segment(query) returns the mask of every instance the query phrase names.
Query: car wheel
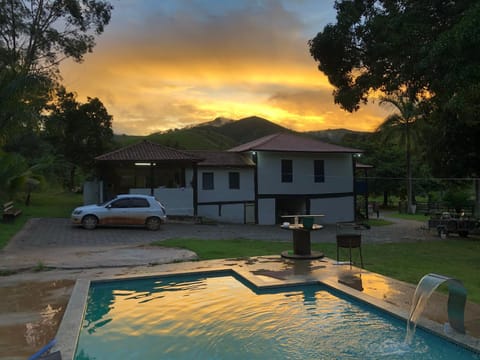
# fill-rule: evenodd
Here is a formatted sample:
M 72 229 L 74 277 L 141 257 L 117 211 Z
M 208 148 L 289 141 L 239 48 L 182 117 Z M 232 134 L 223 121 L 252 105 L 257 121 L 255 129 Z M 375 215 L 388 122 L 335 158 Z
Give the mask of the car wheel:
M 157 217 L 151 217 L 146 220 L 146 228 L 149 230 L 157 230 L 159 229 L 161 224 L 161 220 Z
M 95 229 L 98 223 L 98 219 L 93 215 L 86 215 L 82 220 L 82 226 L 86 229 L 91 230 Z

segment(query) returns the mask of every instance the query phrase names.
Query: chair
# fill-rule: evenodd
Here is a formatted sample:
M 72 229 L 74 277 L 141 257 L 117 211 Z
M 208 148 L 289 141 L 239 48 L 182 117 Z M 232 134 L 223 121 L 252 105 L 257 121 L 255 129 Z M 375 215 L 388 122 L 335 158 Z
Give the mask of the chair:
M 361 268 L 364 268 L 362 252 L 361 247 L 361 240 L 362 236 L 360 230 L 362 229 L 358 225 L 349 223 L 338 223 L 337 226 L 336 242 L 337 248 L 337 263 L 339 263 L 340 248 L 349 248 L 349 259 L 350 267 L 352 264 L 352 248 L 358 248 L 359 250 L 361 264 Z

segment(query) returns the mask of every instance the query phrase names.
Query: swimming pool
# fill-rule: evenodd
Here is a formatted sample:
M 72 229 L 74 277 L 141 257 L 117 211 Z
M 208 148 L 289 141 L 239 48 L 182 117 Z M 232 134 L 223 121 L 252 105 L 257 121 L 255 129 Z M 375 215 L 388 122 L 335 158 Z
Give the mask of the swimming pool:
M 86 310 L 74 359 L 163 359 L 325 359 L 337 358 L 346 359 L 376 359 L 381 358 L 396 359 L 480 359 L 479 355 L 418 328 L 412 344 L 408 346 L 404 343 L 406 323 L 373 307 L 350 298 L 324 285 L 308 285 L 272 288 L 259 290 L 234 274 L 223 273 L 213 275 L 199 274 L 92 283 L 90 287 Z

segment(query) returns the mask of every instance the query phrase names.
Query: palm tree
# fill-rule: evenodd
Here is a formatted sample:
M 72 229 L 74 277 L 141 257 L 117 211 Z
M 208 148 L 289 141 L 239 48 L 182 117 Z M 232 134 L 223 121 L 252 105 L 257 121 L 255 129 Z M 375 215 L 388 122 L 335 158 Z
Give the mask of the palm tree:
M 28 206 L 30 202 L 30 198 L 32 190 L 44 182 L 43 176 L 36 172 L 49 167 L 51 162 L 50 158 L 41 159 L 38 164 L 29 167 L 26 160 L 21 155 L 14 153 L 6 153 L 0 150 L 0 198 L 4 200 L 12 199 L 17 193 L 23 190 L 26 191 L 26 197 L 25 204 Z
M 407 209 L 408 213 L 413 213 L 413 196 L 411 159 L 411 155 L 413 147 L 418 141 L 419 132 L 417 131 L 418 121 L 421 117 L 417 101 L 413 101 L 401 94 L 396 94 L 380 98 L 380 104 L 384 105 L 388 104 L 394 107 L 396 112 L 388 116 L 381 125 L 377 128 L 377 132 L 381 133 L 385 142 L 394 141 L 403 146 L 405 150 L 406 162 L 406 178 L 407 200 Z

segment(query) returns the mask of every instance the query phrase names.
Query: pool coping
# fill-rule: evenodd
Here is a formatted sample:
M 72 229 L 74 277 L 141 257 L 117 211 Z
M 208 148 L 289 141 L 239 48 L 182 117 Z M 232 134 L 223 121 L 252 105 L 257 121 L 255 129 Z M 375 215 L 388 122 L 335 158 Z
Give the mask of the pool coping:
M 74 359 L 77 344 L 86 307 L 88 294 L 91 283 L 112 282 L 128 279 L 140 279 L 193 274 L 210 275 L 225 273 L 235 274 L 257 288 L 262 289 L 285 287 L 296 285 L 317 284 L 322 284 L 349 297 L 379 309 L 406 322 L 409 316 L 409 312 L 397 306 L 364 293 L 331 279 L 318 276 L 310 276 L 291 279 L 282 279 L 256 274 L 243 266 L 232 264 L 203 267 L 201 262 L 196 262 L 196 266 L 191 269 L 156 269 L 143 274 L 126 274 L 115 277 L 104 277 L 93 280 L 87 279 L 77 279 L 56 336 L 56 344 L 52 350 L 61 352 L 62 359 Z M 443 325 L 425 317 L 421 317 L 416 326 L 432 333 L 458 345 L 480 354 L 480 339 L 467 334 L 461 334 L 453 330 L 446 334 Z

